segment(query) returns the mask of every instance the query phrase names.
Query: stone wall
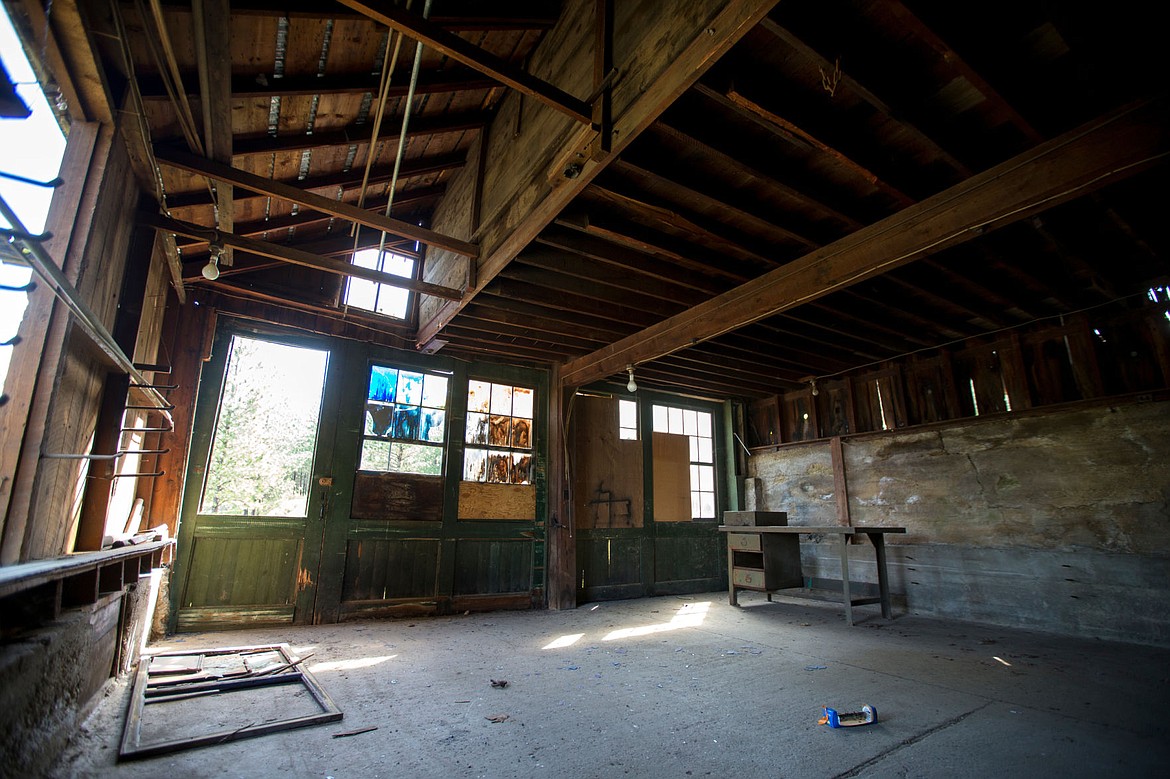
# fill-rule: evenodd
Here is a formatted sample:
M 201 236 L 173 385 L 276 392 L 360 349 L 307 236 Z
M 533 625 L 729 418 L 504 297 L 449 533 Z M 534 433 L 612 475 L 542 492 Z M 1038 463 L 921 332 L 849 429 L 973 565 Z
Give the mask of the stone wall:
M 908 534 L 887 536 L 892 587 L 909 612 L 1170 646 L 1170 611 L 1164 607 L 1170 583 L 1170 400 L 1085 406 L 859 436 L 842 441 L 851 524 L 905 526 Z M 788 511 L 790 524 L 837 524 L 832 458 L 827 440 L 788 446 L 752 457 L 749 475 L 758 479 L 760 509 Z M 840 579 L 835 556 L 826 545 L 803 544 L 805 578 Z M 874 581 L 870 552 L 854 547 L 859 581 Z

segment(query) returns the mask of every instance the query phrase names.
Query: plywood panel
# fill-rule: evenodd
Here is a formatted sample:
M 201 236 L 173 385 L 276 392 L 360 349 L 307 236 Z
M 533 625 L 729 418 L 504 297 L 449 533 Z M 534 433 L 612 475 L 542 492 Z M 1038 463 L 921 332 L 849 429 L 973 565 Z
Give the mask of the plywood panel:
M 535 520 L 536 514 L 536 491 L 533 485 L 490 484 L 474 482 L 462 482 L 460 486 L 458 516 L 460 520 L 468 519 Z
M 642 441 L 619 439 L 618 399 L 576 396 L 573 407 L 574 475 L 574 510 L 576 527 L 580 529 L 642 527 L 644 497 L 642 451 Z
M 689 436 L 655 432 L 652 437 L 653 459 L 653 517 L 656 522 L 689 522 L 692 518 L 690 495 L 690 451 Z

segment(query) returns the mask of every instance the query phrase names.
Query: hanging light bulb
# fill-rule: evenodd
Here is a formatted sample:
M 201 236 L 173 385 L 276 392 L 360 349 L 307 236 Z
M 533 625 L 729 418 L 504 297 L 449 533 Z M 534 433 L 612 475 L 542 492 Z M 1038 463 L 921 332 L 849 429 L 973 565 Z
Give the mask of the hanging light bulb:
M 632 393 L 637 391 L 638 386 L 634 378 L 634 368 L 633 363 L 627 366 L 629 378 L 627 385 L 627 390 Z
M 204 278 L 210 281 L 216 280 L 220 274 L 218 263 L 224 249 L 222 244 L 213 241 L 210 245 L 210 255 L 207 264 L 203 267 L 201 272 Z
M 819 390 L 817 384 L 817 380 L 814 376 L 814 378 L 810 379 L 811 388 L 811 392 L 812 396 L 819 396 Z

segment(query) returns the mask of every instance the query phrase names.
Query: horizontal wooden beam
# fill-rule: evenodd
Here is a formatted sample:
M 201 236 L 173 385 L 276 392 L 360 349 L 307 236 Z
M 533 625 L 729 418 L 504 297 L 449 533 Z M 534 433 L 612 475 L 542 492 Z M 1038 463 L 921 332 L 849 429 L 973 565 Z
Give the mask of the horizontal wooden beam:
M 924 256 L 970 240 L 1126 178 L 1165 160 L 1170 151 L 1170 115 L 1166 98 L 1139 103 L 1089 123 L 906 209 L 714 298 L 563 366 L 562 379 L 565 386 L 579 386 L 622 372 L 626 366 L 652 360 L 737 329 L 886 272 Z
M 234 141 L 233 154 L 236 158 L 246 155 L 275 153 L 335 146 L 368 146 L 371 139 L 371 123 L 355 123 L 338 130 L 316 131 L 312 134 L 301 132 L 286 134 L 241 137 L 237 136 Z M 472 112 L 468 113 L 413 117 L 409 125 L 407 139 L 454 133 L 459 133 L 483 128 L 490 119 L 486 112 Z M 390 146 L 397 145 L 399 133 L 394 131 L 378 136 L 378 142 Z M 383 120 L 392 126 L 401 125 L 401 116 Z M 156 147 L 170 145 L 165 140 Z
M 332 73 L 320 76 L 315 75 L 285 76 L 277 79 L 270 74 L 260 73 L 232 76 L 230 84 L 230 94 L 233 99 L 276 96 L 285 97 L 336 94 L 351 94 L 378 93 L 381 80 L 380 74 L 371 74 L 367 68 L 360 72 L 350 73 Z M 498 82 L 474 72 L 458 71 L 453 73 L 445 72 L 421 73 L 415 88 L 415 94 L 437 94 L 461 91 L 483 90 L 500 87 Z M 139 79 L 139 88 L 145 101 L 170 100 L 161 77 L 144 76 Z M 407 95 L 408 84 L 395 82 L 387 88 L 387 96 L 392 99 Z M 183 84 L 196 83 L 197 75 L 192 73 L 183 74 Z
M 394 287 L 407 289 L 421 294 L 451 299 L 460 299 L 463 295 L 462 291 L 361 267 L 342 260 L 316 255 L 294 247 L 280 245 L 242 236 L 219 232 L 218 237 L 224 245 L 246 252 L 339 275 L 359 278 Z M 140 211 L 138 215 L 138 222 L 160 231 L 191 237 L 205 238 L 214 231 L 208 228 Z
M 554 111 L 521 100 L 521 95 L 508 94 L 500 103 L 487 135 L 487 162 L 483 175 L 482 219 L 475 228 L 459 204 L 472 201 L 479 182 L 469 167 L 453 177 L 450 193 L 436 210 L 433 225 L 452 234 L 474 234 L 483 249 L 475 268 L 473 293 L 482 290 L 625 148 L 655 120 L 774 6 L 777 0 L 690 0 L 684 3 L 640 3 L 632 5 L 628 19 L 619 13 L 614 32 L 615 69 L 619 75 L 610 86 L 612 149 L 608 154 L 595 149 L 596 131 L 570 122 Z M 530 58 L 529 70 L 581 92 L 597 88 L 594 69 L 595 0 L 565 0 L 557 25 L 547 33 Z M 419 344 L 426 344 L 439 333 L 463 305 L 425 300 L 419 315 Z M 467 262 L 443 252 L 431 252 L 425 270 L 428 280 L 451 284 L 467 279 Z
M 558 111 L 583 123 L 590 124 L 592 120 L 591 109 L 587 103 L 476 46 L 467 40 L 418 15 L 396 6 L 386 0 L 338 0 L 341 4 L 399 32 L 526 95 L 533 97 Z
M 477 257 L 478 246 L 404 221 L 382 216 L 350 204 L 307 192 L 297 187 L 204 159 L 176 148 L 156 148 L 156 156 L 159 161 L 172 167 L 233 184 L 369 227 L 451 251 L 467 257 Z
M 444 0 L 430 16 L 432 22 L 447 30 L 487 31 L 494 30 L 542 30 L 552 27 L 556 21 L 556 6 L 546 0 L 510 0 L 506 3 L 495 2 L 485 3 L 481 0 Z M 232 0 L 233 15 L 283 17 L 300 19 L 335 20 L 363 18 L 363 14 L 344 10 L 332 3 L 323 3 L 318 0 Z M 190 12 L 191 8 L 190 0 L 163 0 L 162 5 L 170 13 Z

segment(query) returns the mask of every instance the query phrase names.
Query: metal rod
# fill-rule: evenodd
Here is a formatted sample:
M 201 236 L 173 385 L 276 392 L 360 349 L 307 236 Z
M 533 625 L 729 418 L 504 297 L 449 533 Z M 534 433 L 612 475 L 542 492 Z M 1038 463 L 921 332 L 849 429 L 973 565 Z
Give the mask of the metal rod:
M 128 374 L 135 383 L 144 385 L 149 383 L 134 366 L 105 327 L 79 297 L 77 291 L 70 283 L 39 241 L 15 237 L 29 251 L 28 260 L 34 271 L 48 284 L 55 294 L 73 314 L 78 323 L 94 342 L 118 367 Z M 27 229 L 4 198 L 0 195 L 0 213 L 16 231 L 23 235 L 28 235 Z M 144 390 L 144 394 L 157 405 L 153 407 L 159 410 L 170 420 L 168 411 L 172 408 L 156 390 Z
M 147 371 L 159 373 L 169 374 L 172 370 L 171 366 L 147 363 L 134 363 L 134 367 L 141 371 Z
M 133 427 L 128 428 L 122 427 L 120 432 L 173 432 L 173 427 L 143 427 L 145 428 Z
M 160 395 L 161 405 L 126 405 L 124 409 L 131 410 L 150 410 L 162 412 L 166 417 L 168 421 L 172 421 L 167 413 L 176 407 L 172 404 L 167 403 Z
M 119 458 L 129 454 L 138 454 L 142 455 L 151 454 L 164 454 L 169 452 L 169 449 L 147 450 L 120 450 L 112 454 L 80 454 L 58 453 L 43 453 L 39 456 L 43 459 L 78 460 L 111 460 Z
M 160 471 L 156 472 L 128 473 L 121 473 L 115 474 L 110 477 L 112 479 L 134 477 L 132 478 L 145 477 L 159 477 L 165 475 L 166 471 Z
M 63 183 L 63 179 L 59 177 L 49 181 L 45 182 L 6 172 L 0 170 L 0 177 L 30 185 L 48 188 L 55 188 L 59 186 Z

